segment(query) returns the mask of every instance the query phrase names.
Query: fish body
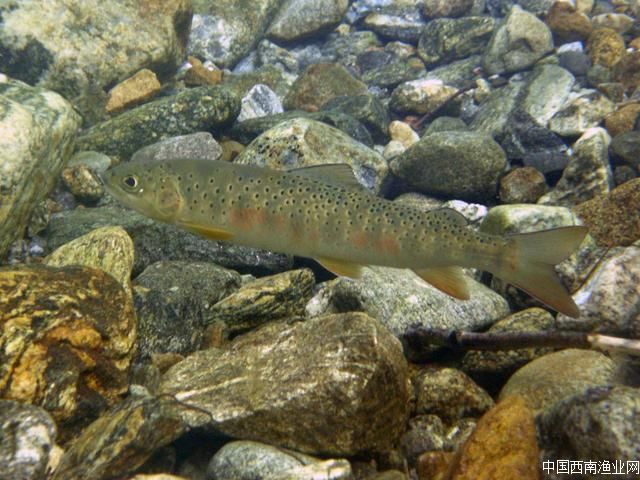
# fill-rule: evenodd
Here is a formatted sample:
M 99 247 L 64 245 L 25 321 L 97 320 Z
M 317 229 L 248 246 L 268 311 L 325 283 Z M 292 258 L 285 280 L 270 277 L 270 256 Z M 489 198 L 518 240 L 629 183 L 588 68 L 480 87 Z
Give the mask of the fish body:
M 570 227 L 537 233 L 509 236 L 488 235 L 469 229 L 463 216 L 452 209 L 437 209 L 428 213 L 375 196 L 359 187 L 348 165 L 317 166 L 289 171 L 281 171 L 220 161 L 179 159 L 153 162 L 132 162 L 113 168 L 105 174 L 104 181 L 108 191 L 122 203 L 152 218 L 170 223 L 213 239 L 259 248 L 313 258 L 335 273 L 357 278 L 363 265 L 377 265 L 412 269 L 421 277 L 438 288 L 458 298 L 468 298 L 466 283 L 458 267 L 473 267 L 492 272 L 535 296 L 553 308 L 573 316 L 578 315 L 577 308 L 556 277 L 552 267 L 575 249 L 586 233 L 584 227 Z

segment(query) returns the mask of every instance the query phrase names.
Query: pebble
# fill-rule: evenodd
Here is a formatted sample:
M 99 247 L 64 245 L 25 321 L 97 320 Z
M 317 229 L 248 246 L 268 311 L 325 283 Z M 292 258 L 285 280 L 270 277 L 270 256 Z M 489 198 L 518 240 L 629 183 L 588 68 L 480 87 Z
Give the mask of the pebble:
M 548 189 L 544 175 L 532 167 L 523 167 L 511 170 L 508 174 L 501 178 L 499 193 L 500 200 L 504 203 L 512 204 L 535 203 Z
M 116 114 L 132 106 L 144 103 L 158 94 L 160 90 L 161 85 L 154 72 L 148 69 L 142 69 L 134 75 L 121 82 L 109 91 L 107 103 L 105 107 L 106 112 L 112 115 Z

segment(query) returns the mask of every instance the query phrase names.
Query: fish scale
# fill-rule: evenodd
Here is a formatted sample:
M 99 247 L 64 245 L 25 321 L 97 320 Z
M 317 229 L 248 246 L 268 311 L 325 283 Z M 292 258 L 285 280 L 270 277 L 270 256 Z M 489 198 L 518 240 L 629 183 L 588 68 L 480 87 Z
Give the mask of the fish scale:
M 555 274 L 552 266 L 565 258 L 578 246 L 586 233 L 585 227 L 569 227 L 536 233 L 507 236 L 488 235 L 470 230 L 463 216 L 450 208 L 426 212 L 377 197 L 360 187 L 348 165 L 329 165 L 282 171 L 218 161 L 177 159 L 165 161 L 132 162 L 116 167 L 105 174 L 104 182 L 109 192 L 124 204 L 158 220 L 170 223 L 212 239 L 313 258 L 334 273 L 357 278 L 363 266 L 376 265 L 411 269 L 423 279 L 446 293 L 462 299 L 469 297 L 466 281 L 459 267 L 473 267 L 488 271 L 525 290 L 556 310 L 574 316 L 578 314 L 577 308 Z

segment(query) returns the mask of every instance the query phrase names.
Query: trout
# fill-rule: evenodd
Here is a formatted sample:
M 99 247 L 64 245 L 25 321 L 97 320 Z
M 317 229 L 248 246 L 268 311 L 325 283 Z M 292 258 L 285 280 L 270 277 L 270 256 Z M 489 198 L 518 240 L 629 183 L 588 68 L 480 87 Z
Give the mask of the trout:
M 574 226 L 529 233 L 499 236 L 473 231 L 464 216 L 452 209 L 436 209 L 428 213 L 375 196 L 361 187 L 347 164 L 322 165 L 283 171 L 221 161 L 190 159 L 130 162 L 110 169 L 103 177 L 106 188 L 119 202 L 151 218 L 172 224 L 210 239 L 312 258 L 337 275 L 358 278 L 364 266 L 373 265 L 412 269 L 421 279 L 457 299 L 469 299 L 469 292 L 461 267 L 472 267 L 487 271 L 528 293 L 556 311 L 572 317 L 579 317 L 579 310 L 555 273 L 554 265 L 568 257 L 578 246 L 586 235 L 586 227 Z

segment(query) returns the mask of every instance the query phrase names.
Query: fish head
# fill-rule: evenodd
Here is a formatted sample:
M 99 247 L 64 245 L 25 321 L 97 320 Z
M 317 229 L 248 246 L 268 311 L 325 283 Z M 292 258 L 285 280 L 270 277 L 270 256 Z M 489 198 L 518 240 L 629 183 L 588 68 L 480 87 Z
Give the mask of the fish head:
M 166 222 L 172 222 L 179 213 L 184 202 L 176 176 L 161 162 L 130 162 L 113 167 L 103 174 L 101 178 L 107 191 L 122 204 L 139 212 L 151 218 Z

